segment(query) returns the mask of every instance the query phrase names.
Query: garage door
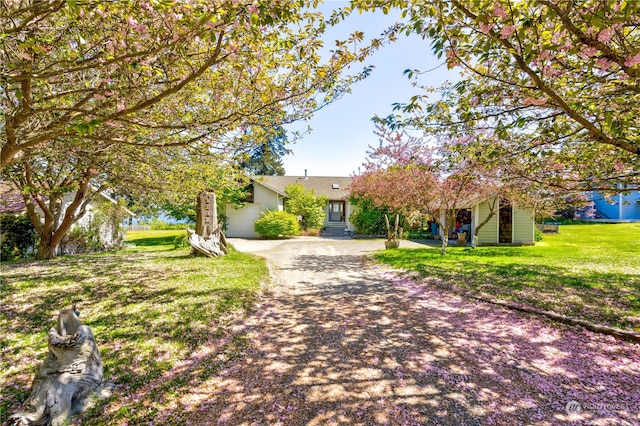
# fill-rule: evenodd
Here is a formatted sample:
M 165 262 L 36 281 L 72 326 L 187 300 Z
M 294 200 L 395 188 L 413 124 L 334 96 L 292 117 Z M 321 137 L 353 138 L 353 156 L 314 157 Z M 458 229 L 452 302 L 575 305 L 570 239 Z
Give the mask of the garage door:
M 254 230 L 254 222 L 259 216 L 261 209 L 261 203 L 250 203 L 239 209 L 235 209 L 230 206 L 227 207 L 226 212 L 228 220 L 228 226 L 226 236 L 230 237 L 249 238 L 258 237 L 258 234 Z

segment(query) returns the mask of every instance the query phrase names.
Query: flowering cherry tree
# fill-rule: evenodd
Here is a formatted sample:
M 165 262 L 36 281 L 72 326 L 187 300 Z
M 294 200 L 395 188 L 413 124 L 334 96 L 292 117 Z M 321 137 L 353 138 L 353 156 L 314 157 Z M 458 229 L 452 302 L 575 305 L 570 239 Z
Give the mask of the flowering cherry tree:
M 353 48 L 364 37 L 360 32 L 338 43 L 330 55 L 321 55 L 322 37 L 328 22 L 310 7 L 312 2 L 269 1 L 239 2 L 234 0 L 140 1 L 8 1 L 0 6 L 0 105 L 5 119 L 0 125 L 1 166 L 3 179 L 13 181 L 23 193 L 32 221 L 42 237 L 38 258 L 54 257 L 58 244 L 72 225 L 82 217 L 90 200 L 103 188 L 130 194 L 163 196 L 153 202 L 163 202 L 168 194 L 192 195 L 207 187 L 235 162 L 233 153 L 245 150 L 261 138 L 253 129 L 273 129 L 276 125 L 307 117 L 317 109 L 340 97 L 351 83 L 367 73 L 346 76 L 343 69 L 368 55 L 371 47 Z M 63 210 L 62 196 L 74 190 L 76 199 Z M 226 173 L 228 179 L 218 189 L 234 180 L 236 173 Z
M 441 139 L 436 143 L 429 144 L 425 139 L 379 127 L 378 134 L 381 138 L 380 146 L 370 151 L 368 160 L 359 174 L 355 176 L 350 187 L 351 195 L 357 198 L 366 198 L 379 207 L 385 207 L 407 214 L 416 211 L 431 217 L 442 229 L 442 241 L 441 254 L 446 254 L 449 232 L 460 210 L 482 201 L 499 196 L 499 182 L 496 175 L 477 164 L 458 158 L 453 151 L 447 151 L 450 144 L 466 143 L 467 138 L 461 138 L 454 141 Z M 488 222 L 491 216 L 478 226 L 480 227 Z
M 479 0 L 471 2 L 455 0 L 439 0 L 418 3 L 400 0 L 391 2 L 355 0 L 353 9 L 399 8 L 405 18 L 404 31 L 417 33 L 430 41 L 434 54 L 445 59 L 448 68 L 460 70 L 461 80 L 454 84 L 446 84 L 438 89 L 427 88 L 395 109 L 402 114 L 379 119 L 389 125 L 415 127 L 436 132 L 469 134 L 470 129 L 490 130 L 499 143 L 487 137 L 485 145 L 476 145 L 484 161 L 514 161 L 520 174 L 545 179 L 547 170 L 551 170 L 552 185 L 565 184 L 572 188 L 612 190 L 616 183 L 626 183 L 630 188 L 640 185 L 640 117 L 638 110 L 640 99 L 640 2 L 611 0 L 577 2 L 562 0 Z M 418 70 L 407 70 L 408 76 L 418 76 Z
M 357 76 L 341 78 L 345 66 L 366 56 L 370 48 L 354 49 L 351 43 L 362 39 L 361 32 L 338 44 L 329 59 L 321 57 L 321 37 L 327 25 L 321 15 L 308 8 L 311 2 L 210 0 L 161 1 L 151 0 L 107 2 L 95 0 L 79 1 L 6 0 L 0 8 L 0 107 L 6 120 L 0 125 L 2 154 L 0 168 L 12 163 L 28 149 L 38 149 L 46 143 L 79 139 L 92 142 L 96 147 L 127 145 L 144 146 L 199 145 L 223 146 L 229 133 L 246 126 L 263 125 L 267 127 L 305 117 L 316 109 L 340 96 Z

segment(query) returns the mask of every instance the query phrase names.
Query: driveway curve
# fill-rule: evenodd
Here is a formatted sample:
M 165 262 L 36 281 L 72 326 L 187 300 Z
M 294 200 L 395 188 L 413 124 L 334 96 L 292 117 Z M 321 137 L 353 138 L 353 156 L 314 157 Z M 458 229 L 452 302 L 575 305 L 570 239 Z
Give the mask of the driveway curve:
M 592 424 L 637 424 L 640 419 L 640 346 L 549 322 L 544 319 L 466 299 L 404 279 L 375 266 L 368 265 L 363 256 L 383 247 L 383 241 L 350 240 L 303 237 L 291 240 L 273 241 L 229 239 L 239 251 L 254 253 L 270 260 L 274 275 L 274 289 L 243 326 L 251 339 L 245 355 L 224 369 L 202 396 L 203 402 L 187 424 L 270 425 L 443 425 L 526 424 L 553 425 L 572 420 Z M 426 247 L 404 240 L 403 247 Z

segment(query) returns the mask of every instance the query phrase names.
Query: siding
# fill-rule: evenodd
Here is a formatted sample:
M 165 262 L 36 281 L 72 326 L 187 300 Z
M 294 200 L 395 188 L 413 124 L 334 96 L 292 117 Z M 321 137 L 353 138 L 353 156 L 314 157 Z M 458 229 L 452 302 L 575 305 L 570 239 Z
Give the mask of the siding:
M 611 197 L 610 202 L 607 201 L 603 195 L 597 192 L 593 192 L 593 199 L 596 209 L 607 218 L 612 219 L 640 219 L 640 191 L 630 191 L 629 193 L 617 194 Z
M 534 221 L 531 213 L 514 207 L 513 212 L 513 243 L 532 244 L 534 241 Z
M 254 202 L 261 204 L 262 210 L 282 210 L 282 202 L 279 198 L 277 193 L 261 185 L 256 183 L 254 186 Z
M 498 241 L 498 213 L 493 218 L 480 229 L 478 236 L 478 240 L 479 244 L 496 244 Z M 477 206 L 478 215 L 476 217 L 476 226 L 484 221 L 489 214 L 490 210 L 487 202 L 483 202 Z
M 622 215 L 621 219 L 640 219 L 640 191 L 633 191 L 622 195 L 623 204 L 622 205 Z
M 599 193 L 595 192 L 593 200 L 596 208 L 600 213 L 610 219 L 619 219 L 619 205 L 618 203 L 619 199 L 618 195 L 612 197 L 610 203 Z

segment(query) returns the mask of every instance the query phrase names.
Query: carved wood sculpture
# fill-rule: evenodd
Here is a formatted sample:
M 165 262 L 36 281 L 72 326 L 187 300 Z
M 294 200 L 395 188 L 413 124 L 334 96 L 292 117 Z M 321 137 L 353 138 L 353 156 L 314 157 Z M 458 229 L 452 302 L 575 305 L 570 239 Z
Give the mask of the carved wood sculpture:
M 72 309 L 64 309 L 59 313 L 56 328 L 52 328 L 48 335 L 48 355 L 34 378 L 30 395 L 23 405 L 24 411 L 18 412 L 10 417 L 10 425 L 65 425 L 70 417 L 89 408 L 96 394 L 103 394 L 103 367 L 100 355 L 90 328 L 81 324 L 74 303 Z
M 399 226 L 399 215 L 396 215 L 395 223 L 392 231 L 388 217 L 385 213 L 385 222 L 387 230 L 387 241 L 385 241 L 385 247 L 388 249 L 394 248 L 398 248 L 400 243 L 401 238 L 403 233 L 403 228 Z
M 227 242 L 222 230 L 222 223 L 219 224 L 217 218 L 217 209 L 215 193 L 203 191 L 198 197 L 196 217 L 196 231 L 187 230 L 189 237 L 189 241 L 193 248 L 193 254 L 200 254 L 211 257 L 215 257 L 223 255 L 227 253 Z

